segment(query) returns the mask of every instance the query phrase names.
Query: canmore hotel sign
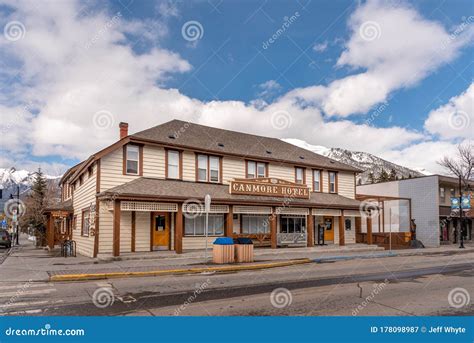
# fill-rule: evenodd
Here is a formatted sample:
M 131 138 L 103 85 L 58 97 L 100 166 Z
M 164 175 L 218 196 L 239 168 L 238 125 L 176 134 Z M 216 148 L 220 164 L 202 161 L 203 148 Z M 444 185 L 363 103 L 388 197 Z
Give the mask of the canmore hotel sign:
M 309 199 L 309 188 L 305 185 L 294 183 L 279 179 L 273 178 L 258 178 L 254 179 L 236 179 L 230 182 L 230 194 L 251 195 L 282 197 Z

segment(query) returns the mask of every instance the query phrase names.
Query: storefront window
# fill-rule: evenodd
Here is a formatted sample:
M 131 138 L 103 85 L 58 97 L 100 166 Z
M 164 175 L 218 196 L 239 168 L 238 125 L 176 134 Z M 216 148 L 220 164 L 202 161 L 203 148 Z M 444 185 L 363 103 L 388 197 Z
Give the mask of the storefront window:
M 268 216 L 260 215 L 242 215 L 242 233 L 246 234 L 250 234 L 269 233 L 270 229 L 268 220 Z
M 299 233 L 306 232 L 306 220 L 304 216 L 297 217 L 295 216 L 281 216 L 281 220 L 280 225 L 281 225 L 280 230 L 281 233 Z
M 185 236 L 205 236 L 205 214 L 194 217 L 185 217 Z M 219 236 L 223 235 L 224 231 L 224 214 L 209 214 L 209 227 L 208 236 Z

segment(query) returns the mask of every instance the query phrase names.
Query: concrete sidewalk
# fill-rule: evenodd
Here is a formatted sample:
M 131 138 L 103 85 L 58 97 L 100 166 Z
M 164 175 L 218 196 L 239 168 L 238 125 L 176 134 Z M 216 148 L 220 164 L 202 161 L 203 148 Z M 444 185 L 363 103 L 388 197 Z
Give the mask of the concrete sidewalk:
M 158 275 L 172 271 L 184 272 L 193 269 L 199 271 L 214 271 L 216 266 L 212 263 L 209 256 L 207 262 L 204 258 L 204 251 L 198 251 L 188 252 L 180 255 L 168 251 L 131 254 L 125 254 L 119 258 L 95 259 L 81 256 L 64 258 L 59 256 L 59 251 L 50 252 L 41 248 L 37 248 L 23 236 L 20 247 L 16 247 L 0 266 L 0 273 L 3 281 L 46 281 L 55 276 L 63 276 L 69 274 L 79 275 L 92 274 L 112 274 L 117 276 L 133 273 L 137 276 Z M 341 260 L 351 258 L 366 258 L 387 257 L 389 252 L 375 246 L 369 246 L 361 244 L 356 244 L 343 247 L 328 246 L 308 248 L 260 249 L 255 249 L 255 264 L 233 264 L 235 271 L 242 270 L 243 266 L 247 265 L 248 269 L 271 268 L 283 263 L 300 263 L 294 261 L 308 260 Z M 474 251 L 474 246 L 467 246 L 463 251 L 455 246 L 444 246 L 439 248 L 396 250 L 394 254 L 400 256 L 440 254 L 445 255 L 470 252 Z M 228 272 L 234 270 L 225 268 Z

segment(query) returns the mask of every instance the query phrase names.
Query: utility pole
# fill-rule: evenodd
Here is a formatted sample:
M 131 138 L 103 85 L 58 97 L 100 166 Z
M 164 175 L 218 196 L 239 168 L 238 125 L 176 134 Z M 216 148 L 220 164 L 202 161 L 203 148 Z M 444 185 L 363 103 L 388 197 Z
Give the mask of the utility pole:
M 463 220 L 462 213 L 463 215 L 462 200 L 462 182 L 461 175 L 459 175 L 459 228 L 460 240 L 460 244 L 459 248 L 466 248 L 464 247 L 463 234 Z

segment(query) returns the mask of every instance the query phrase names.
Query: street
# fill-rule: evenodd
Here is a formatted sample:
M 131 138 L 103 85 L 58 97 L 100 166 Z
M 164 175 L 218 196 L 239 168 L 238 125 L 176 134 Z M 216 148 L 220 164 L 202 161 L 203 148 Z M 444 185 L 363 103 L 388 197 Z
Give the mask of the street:
M 470 301 L 470 295 L 474 293 L 472 279 L 474 275 L 473 262 L 474 252 L 464 253 L 409 256 L 369 259 L 357 259 L 333 262 L 309 264 L 263 270 L 228 273 L 130 278 L 75 282 L 15 282 L 2 279 L 0 283 L 0 312 L 4 315 L 152 315 L 212 316 L 225 315 L 348 315 L 474 315 L 474 309 Z M 460 301 L 453 303 L 451 292 L 461 287 Z

